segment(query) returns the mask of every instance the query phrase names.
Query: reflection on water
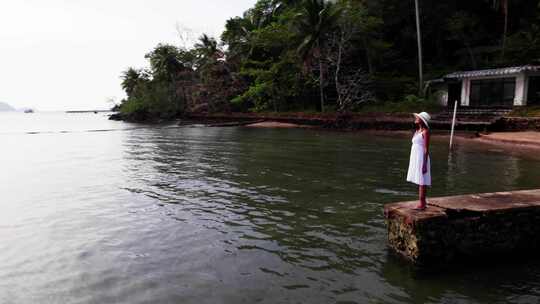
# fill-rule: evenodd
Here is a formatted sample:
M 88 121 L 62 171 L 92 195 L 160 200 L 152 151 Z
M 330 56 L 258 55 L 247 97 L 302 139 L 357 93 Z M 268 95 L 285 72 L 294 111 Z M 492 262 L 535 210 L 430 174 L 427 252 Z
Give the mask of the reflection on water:
M 532 261 L 520 266 L 512 265 L 435 275 L 417 276 L 409 272 L 407 265 L 388 254 L 382 209 L 383 203 L 416 198 L 416 187 L 404 182 L 410 147 L 409 138 L 303 130 L 268 130 L 241 128 L 157 128 L 144 126 L 110 125 L 102 121 L 95 129 L 109 128 L 116 131 L 24 135 L 17 133 L 0 135 L 5 145 L 1 160 L 6 173 L 0 181 L 4 196 L 0 230 L 3 241 L 0 245 L 0 302 L 25 303 L 41 302 L 206 303 L 439 303 L 527 303 L 540 300 L 540 265 Z M 445 143 L 435 141 L 432 150 L 434 195 L 535 188 L 540 184 L 540 162 L 465 144 L 457 145 L 450 157 Z
M 445 177 L 446 183 L 441 193 L 480 192 L 485 192 L 494 191 L 492 185 L 504 185 L 507 190 L 514 189 L 519 189 L 530 184 L 533 188 L 538 180 L 522 180 L 521 171 L 528 171 L 523 169 L 523 164 L 520 164 L 521 160 L 517 157 L 506 154 L 500 150 L 495 154 L 480 150 L 472 150 L 465 145 L 461 146 L 456 146 L 448 155 L 447 166 L 441 175 Z

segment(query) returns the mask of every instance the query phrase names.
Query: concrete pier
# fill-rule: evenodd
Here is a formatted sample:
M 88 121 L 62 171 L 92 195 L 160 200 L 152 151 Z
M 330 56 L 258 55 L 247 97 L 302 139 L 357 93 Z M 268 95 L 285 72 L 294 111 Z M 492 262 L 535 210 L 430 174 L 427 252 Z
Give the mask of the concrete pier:
M 540 189 L 522 191 L 502 192 L 433 198 L 428 198 L 428 208 L 424 211 L 411 210 L 417 201 L 395 203 L 385 205 L 384 210 L 388 231 L 388 243 L 393 250 L 415 264 L 421 266 L 446 263 L 462 258 L 489 258 L 503 254 L 515 253 L 520 254 L 529 253 L 540 249 Z

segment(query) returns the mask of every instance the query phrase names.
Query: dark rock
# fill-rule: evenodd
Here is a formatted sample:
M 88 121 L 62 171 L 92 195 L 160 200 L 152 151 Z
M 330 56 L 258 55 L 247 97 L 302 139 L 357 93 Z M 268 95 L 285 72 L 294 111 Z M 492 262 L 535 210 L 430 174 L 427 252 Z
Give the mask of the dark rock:
M 109 116 L 109 120 L 112 120 L 119 121 L 123 120 L 123 118 L 121 114 L 119 113 L 114 113 Z

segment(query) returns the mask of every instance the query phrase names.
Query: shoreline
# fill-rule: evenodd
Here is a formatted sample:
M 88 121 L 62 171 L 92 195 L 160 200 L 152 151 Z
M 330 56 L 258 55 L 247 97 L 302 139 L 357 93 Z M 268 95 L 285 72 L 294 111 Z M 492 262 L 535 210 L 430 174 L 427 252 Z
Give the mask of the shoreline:
M 263 121 L 261 122 L 256 122 L 244 125 L 245 127 L 254 128 L 316 128 L 315 126 L 298 124 L 292 123 L 287 123 L 275 121 Z
M 201 124 L 210 127 L 230 127 L 263 128 L 299 128 L 315 130 L 346 132 L 367 132 L 375 134 L 392 136 L 399 135 L 404 137 L 409 136 L 412 129 L 412 121 L 411 114 L 405 113 L 346 113 L 342 114 L 334 113 L 307 113 L 299 112 L 297 113 L 227 113 L 205 114 L 191 114 L 180 118 L 179 125 Z M 455 143 L 472 142 L 488 146 L 500 148 L 514 152 L 522 152 L 526 154 L 537 154 L 540 149 L 540 132 L 521 128 L 506 128 L 490 131 L 458 124 L 456 125 Z M 433 139 L 438 141 L 443 140 L 449 140 L 450 127 L 436 122 L 432 125 L 433 131 Z M 523 118 L 509 117 L 505 121 L 519 120 L 531 120 Z M 158 121 L 142 121 L 138 123 L 160 123 L 164 120 Z M 111 119 L 118 119 L 117 116 Z
M 109 116 L 108 119 L 136 123 L 146 123 L 151 124 L 169 122 L 178 120 L 196 123 L 217 125 L 221 124 L 240 125 L 247 125 L 251 122 L 261 122 L 284 123 L 305 126 L 313 126 L 328 129 L 353 130 L 410 130 L 412 126 L 412 113 L 395 112 L 397 113 L 375 112 L 322 113 L 300 112 L 262 112 L 258 113 L 246 112 L 212 113 L 187 113 L 183 115 L 165 118 L 154 117 L 152 118 L 145 115 L 126 116 L 121 113 L 117 112 Z M 518 131 L 540 131 L 540 117 L 522 117 L 510 116 L 484 118 L 474 117 L 458 117 L 455 127 L 457 131 L 495 132 Z M 432 114 L 432 119 L 429 126 L 434 130 L 449 130 L 452 124 L 451 120 L 442 112 Z
M 532 157 L 536 159 L 540 159 L 540 132 L 528 131 L 499 132 L 485 133 L 465 131 L 457 131 L 454 135 L 454 141 L 455 145 L 475 144 L 482 150 L 488 150 L 501 149 L 512 154 L 521 156 Z M 400 137 L 407 138 L 411 135 L 411 131 L 403 130 L 392 130 L 362 129 L 356 130 L 334 129 L 329 129 L 307 125 L 304 125 L 271 121 L 265 121 L 252 124 L 247 124 L 243 127 L 258 128 L 301 128 L 315 130 L 356 133 L 371 134 L 378 136 Z M 433 141 L 449 143 L 450 135 L 450 130 L 434 130 L 431 137 Z M 521 139 L 512 138 L 521 135 Z
M 519 146 L 540 149 L 540 132 L 526 131 L 517 131 L 515 132 L 496 132 L 485 134 L 480 134 L 479 140 L 488 143 L 493 143 L 504 144 L 514 146 Z M 519 135 L 519 138 L 515 138 L 515 135 Z

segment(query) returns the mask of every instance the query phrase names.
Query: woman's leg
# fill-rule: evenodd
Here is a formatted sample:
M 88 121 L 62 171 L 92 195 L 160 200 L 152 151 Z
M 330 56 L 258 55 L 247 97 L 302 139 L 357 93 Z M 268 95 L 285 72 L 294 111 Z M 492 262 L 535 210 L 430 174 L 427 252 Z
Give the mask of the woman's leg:
M 420 207 L 422 208 L 426 208 L 427 204 L 426 199 L 426 188 L 428 188 L 424 185 L 420 185 L 419 188 L 419 193 Z

